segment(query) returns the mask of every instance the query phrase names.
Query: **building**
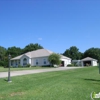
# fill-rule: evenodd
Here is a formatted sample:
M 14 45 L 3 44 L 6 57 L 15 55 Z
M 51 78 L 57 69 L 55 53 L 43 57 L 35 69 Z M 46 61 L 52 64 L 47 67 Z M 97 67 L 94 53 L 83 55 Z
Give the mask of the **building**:
M 11 64 L 10 62 L 11 66 L 16 67 L 18 67 L 18 65 L 25 66 L 28 64 L 30 64 L 32 66 L 45 66 L 50 65 L 50 61 L 49 63 L 48 58 L 52 53 L 55 53 L 51 51 L 46 49 L 39 49 L 34 51 L 33 51 L 25 53 L 26 54 L 23 54 L 11 59 Z M 69 64 L 71 64 L 71 58 L 65 57 L 67 56 L 59 55 L 61 56 L 61 60 L 60 58 L 62 66 L 65 67 Z
M 79 60 L 72 60 L 72 63 L 76 63 L 76 65 L 81 66 L 97 66 L 98 64 L 97 65 L 97 60 L 90 57 L 86 57 L 86 58 Z
M 84 66 L 97 66 L 97 60 L 90 57 L 87 57 L 81 60 L 81 65 Z

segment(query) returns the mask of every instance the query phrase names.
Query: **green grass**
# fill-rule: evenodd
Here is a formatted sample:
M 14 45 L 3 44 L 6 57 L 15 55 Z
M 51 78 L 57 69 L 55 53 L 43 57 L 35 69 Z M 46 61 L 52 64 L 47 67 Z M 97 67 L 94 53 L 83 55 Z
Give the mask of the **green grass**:
M 39 69 L 50 68 L 54 68 L 52 67 L 42 67 L 36 66 L 38 67 L 30 67 L 18 68 L 10 68 L 11 71 L 15 71 L 26 70 L 30 70 Z M 7 72 L 8 70 L 8 68 L 0 67 L 0 72 Z
M 26 75 L 14 77 L 10 78 L 12 79 L 12 83 L 9 83 L 5 80 L 8 78 L 4 78 L 0 79 L 0 100 L 91 100 L 90 97 L 91 92 L 93 92 L 93 91 L 97 93 L 100 92 L 100 76 L 98 72 L 98 68 L 96 67 L 88 67 L 90 68 L 85 68 L 70 70 L 64 71 L 50 72 L 34 74 L 30 75 Z M 97 100 L 99 100 L 98 98 Z

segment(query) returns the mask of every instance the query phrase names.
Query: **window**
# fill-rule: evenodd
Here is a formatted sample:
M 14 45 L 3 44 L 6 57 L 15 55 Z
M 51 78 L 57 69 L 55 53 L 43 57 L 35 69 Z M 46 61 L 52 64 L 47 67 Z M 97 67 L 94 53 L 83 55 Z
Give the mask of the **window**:
M 36 65 L 38 65 L 38 60 L 36 58 Z
M 19 59 L 19 63 L 20 65 L 20 61 Z
M 25 57 L 23 60 L 23 65 L 27 65 L 27 59 Z
M 44 59 L 44 64 L 46 64 L 46 59 Z
M 17 66 L 17 61 L 15 61 L 16 63 Z
M 11 61 L 11 66 L 13 66 L 13 61 Z

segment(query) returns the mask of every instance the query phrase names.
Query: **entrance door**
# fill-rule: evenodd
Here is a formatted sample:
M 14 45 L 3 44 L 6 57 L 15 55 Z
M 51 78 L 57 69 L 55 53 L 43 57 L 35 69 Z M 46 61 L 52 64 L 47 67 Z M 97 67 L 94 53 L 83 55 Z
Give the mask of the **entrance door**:
M 61 67 L 64 67 L 64 61 L 61 61 Z

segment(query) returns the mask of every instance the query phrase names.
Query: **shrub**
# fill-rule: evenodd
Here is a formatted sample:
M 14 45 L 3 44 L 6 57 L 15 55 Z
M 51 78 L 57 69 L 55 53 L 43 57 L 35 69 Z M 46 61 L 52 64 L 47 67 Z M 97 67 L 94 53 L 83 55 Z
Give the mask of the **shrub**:
M 4 61 L 0 61 L 0 66 L 4 66 L 4 64 L 5 66 Z
M 19 63 L 18 68 L 22 68 L 23 66 L 22 67 Z
M 70 67 L 74 66 L 74 64 L 69 64 L 66 66 Z
M 53 65 L 55 64 L 58 65 L 62 62 L 60 60 L 61 56 L 58 54 L 54 53 L 52 54 L 48 57 L 48 61 Z
M 49 65 L 42 65 L 44 66 L 40 66 L 43 67 L 52 67 Z
M 30 67 L 32 65 L 28 64 L 27 63 L 26 67 Z

